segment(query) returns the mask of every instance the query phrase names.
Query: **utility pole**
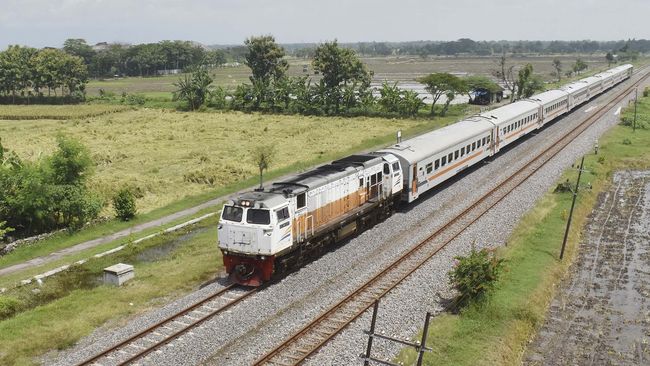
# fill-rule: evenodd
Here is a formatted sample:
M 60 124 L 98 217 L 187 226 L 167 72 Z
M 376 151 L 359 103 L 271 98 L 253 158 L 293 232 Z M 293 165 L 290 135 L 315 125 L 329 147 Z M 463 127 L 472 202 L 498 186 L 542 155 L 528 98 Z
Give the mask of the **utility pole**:
M 572 193 L 573 193 L 573 197 L 570 211 L 567 224 L 565 231 L 560 255 L 560 259 L 563 259 L 566 244 L 574 210 L 576 200 L 578 193 L 581 176 L 584 166 L 584 157 L 583 155 L 580 166 L 577 180 L 575 188 Z
M 638 91 L 638 87 L 636 87 L 635 90 L 635 94 L 634 111 L 633 128 L 633 132 L 635 132 L 636 128 L 637 113 L 637 109 Z

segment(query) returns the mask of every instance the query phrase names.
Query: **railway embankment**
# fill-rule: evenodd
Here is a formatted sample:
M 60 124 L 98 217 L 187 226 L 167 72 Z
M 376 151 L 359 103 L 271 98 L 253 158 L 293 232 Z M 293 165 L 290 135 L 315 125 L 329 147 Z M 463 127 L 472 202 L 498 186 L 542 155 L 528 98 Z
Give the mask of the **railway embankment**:
M 499 254 L 506 262 L 506 269 L 497 287 L 484 302 L 470 306 L 457 314 L 441 314 L 430 325 L 428 346 L 434 351 L 425 355 L 425 364 L 483 365 L 504 364 L 555 364 L 546 357 L 557 354 L 556 364 L 583 364 L 592 360 L 596 364 L 638 364 L 639 356 L 646 362 L 650 360 L 647 329 L 648 303 L 634 300 L 648 295 L 648 250 L 647 233 L 648 221 L 648 173 L 637 173 L 650 168 L 650 98 L 639 98 L 636 132 L 631 126 L 617 125 L 602 136 L 598 153 L 586 156 L 581 190 L 577 202 L 564 259 L 558 259 L 573 193 L 548 191 L 520 222 Z M 407 365 L 415 359 L 415 353 L 404 349 L 397 359 Z M 571 167 L 558 180 L 558 184 L 567 180 L 575 182 L 577 171 Z M 632 121 L 634 110 L 633 105 L 624 111 L 622 121 Z M 613 200 L 617 188 L 626 183 L 625 196 Z M 609 219 L 610 230 L 606 225 L 607 213 L 621 216 Z M 596 246 L 602 231 L 601 246 Z M 563 351 L 567 344 L 575 344 Z

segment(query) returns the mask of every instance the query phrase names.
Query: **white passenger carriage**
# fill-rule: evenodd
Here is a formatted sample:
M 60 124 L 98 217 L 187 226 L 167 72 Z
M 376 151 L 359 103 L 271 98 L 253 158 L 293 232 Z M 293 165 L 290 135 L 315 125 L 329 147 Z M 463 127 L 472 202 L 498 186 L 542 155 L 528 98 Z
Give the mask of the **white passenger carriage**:
M 494 154 L 498 151 L 531 131 L 541 127 L 539 122 L 541 113 L 539 104 L 530 100 L 523 100 L 483 113 L 480 115 L 493 124 L 495 129 L 494 134 L 495 135 Z
M 581 80 L 568 84 L 561 88 L 561 89 L 569 94 L 568 103 L 568 108 L 571 109 L 589 100 L 589 96 L 588 91 L 589 86 L 588 83 L 582 80 Z
M 417 199 L 419 195 L 485 158 L 493 153 L 490 147 L 493 139 L 493 124 L 480 117 L 475 117 L 471 119 L 462 121 L 399 143 L 378 151 L 382 153 L 392 154 L 398 158 L 402 166 L 405 185 L 402 195 L 404 201 L 411 202 Z
M 541 117 L 540 124 L 544 125 L 558 117 L 566 113 L 570 110 L 568 100 L 569 102 L 569 95 L 566 91 L 560 90 L 550 90 L 533 96 L 531 100 L 539 103 L 541 110 Z

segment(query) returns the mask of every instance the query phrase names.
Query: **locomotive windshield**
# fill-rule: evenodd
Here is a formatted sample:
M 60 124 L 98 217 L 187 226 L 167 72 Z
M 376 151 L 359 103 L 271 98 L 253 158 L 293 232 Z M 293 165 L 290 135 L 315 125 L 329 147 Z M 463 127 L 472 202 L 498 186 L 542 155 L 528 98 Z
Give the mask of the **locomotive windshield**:
M 224 206 L 222 217 L 222 219 L 229 221 L 237 222 L 241 222 L 242 221 L 243 213 L 243 209 L 239 207 L 229 206 Z
M 251 224 L 255 224 L 266 225 L 270 224 L 270 211 L 265 209 L 247 209 L 247 223 Z

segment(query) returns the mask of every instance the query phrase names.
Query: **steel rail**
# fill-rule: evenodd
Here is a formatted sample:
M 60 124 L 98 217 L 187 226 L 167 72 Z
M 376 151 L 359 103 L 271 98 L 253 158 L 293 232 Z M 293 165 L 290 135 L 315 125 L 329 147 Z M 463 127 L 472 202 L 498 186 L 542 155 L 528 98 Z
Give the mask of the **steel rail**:
M 78 366 L 87 365 L 91 365 L 103 358 L 108 357 L 112 354 L 127 347 L 144 338 L 152 334 L 166 325 L 178 320 L 194 311 L 198 310 L 228 293 L 241 287 L 235 284 L 230 285 L 182 310 L 152 325 L 105 350 L 77 364 Z M 123 365 L 128 364 L 142 357 L 176 338 L 207 320 L 240 302 L 259 290 L 259 288 L 254 288 L 247 291 L 221 306 L 216 309 L 209 310 L 206 315 L 191 323 L 163 337 L 163 339 L 147 347 L 136 346 L 140 351 L 130 356 L 125 361 L 119 361 L 118 365 Z
M 378 299 L 383 297 L 479 219 L 493 207 L 500 202 L 567 146 L 613 107 L 624 99 L 642 82 L 650 75 L 646 70 L 644 75 L 613 97 L 603 106 L 538 155 L 534 157 L 523 166 L 448 222 L 342 300 L 334 305 L 264 356 L 255 362 L 255 365 L 294 365 L 299 364 L 313 354 L 367 310 Z M 431 242 L 452 228 L 456 223 L 461 223 L 460 228 L 442 243 L 431 247 Z M 478 210 L 474 217 L 470 216 L 473 210 Z M 492 202 L 487 200 L 492 197 L 496 199 Z M 415 262 L 409 266 L 409 261 Z M 640 71 L 633 76 L 640 75 Z M 428 248 L 429 252 L 424 253 Z M 502 190 L 501 194 L 497 195 Z

